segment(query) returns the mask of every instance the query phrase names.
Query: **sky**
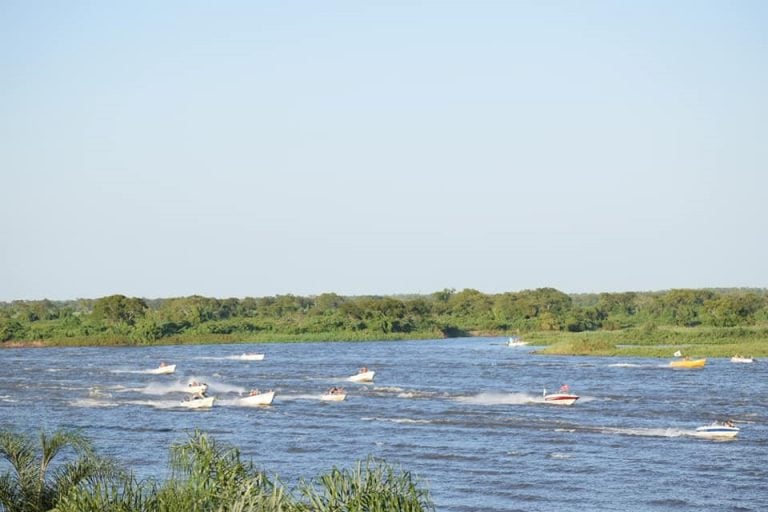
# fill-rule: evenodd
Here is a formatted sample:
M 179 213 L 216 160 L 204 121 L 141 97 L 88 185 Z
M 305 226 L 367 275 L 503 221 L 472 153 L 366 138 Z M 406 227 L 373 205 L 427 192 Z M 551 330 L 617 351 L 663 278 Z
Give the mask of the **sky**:
M 758 1 L 264 1 L 0 2 L 0 301 L 93 298 L 115 294 L 151 298 L 201 295 L 220 298 L 333 292 L 343 295 L 427 294 L 449 288 L 495 293 L 545 287 L 576 293 L 718 287 L 768 287 L 768 2 Z

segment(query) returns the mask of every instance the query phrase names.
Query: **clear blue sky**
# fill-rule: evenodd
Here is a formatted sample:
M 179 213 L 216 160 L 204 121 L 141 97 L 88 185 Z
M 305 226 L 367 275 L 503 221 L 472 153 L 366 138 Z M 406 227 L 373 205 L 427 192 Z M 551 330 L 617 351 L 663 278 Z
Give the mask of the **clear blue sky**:
M 94 298 L 116 293 L 139 297 L 308 295 L 333 291 L 344 295 L 429 293 L 446 288 L 473 288 L 488 293 L 552 286 L 566 292 L 657 290 L 681 287 L 767 287 L 768 279 L 768 2 L 758 1 L 485 1 L 415 2 L 224 1 L 38 2 L 1 0 L 0 5 L 0 300 Z

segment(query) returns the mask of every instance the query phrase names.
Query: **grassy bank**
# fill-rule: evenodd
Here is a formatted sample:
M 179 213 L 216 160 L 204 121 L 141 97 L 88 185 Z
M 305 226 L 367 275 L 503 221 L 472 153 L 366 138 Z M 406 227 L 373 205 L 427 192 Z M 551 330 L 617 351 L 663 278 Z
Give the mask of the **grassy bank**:
M 531 333 L 524 338 L 532 344 L 545 346 L 538 352 L 544 354 L 605 356 L 670 357 L 677 349 L 686 355 L 694 357 L 729 357 L 738 354 L 759 358 L 768 356 L 768 326 L 753 326 L 751 327 L 723 328 L 698 327 L 694 328 L 666 327 L 629 329 L 618 331 L 598 331 L 582 333 L 544 332 Z

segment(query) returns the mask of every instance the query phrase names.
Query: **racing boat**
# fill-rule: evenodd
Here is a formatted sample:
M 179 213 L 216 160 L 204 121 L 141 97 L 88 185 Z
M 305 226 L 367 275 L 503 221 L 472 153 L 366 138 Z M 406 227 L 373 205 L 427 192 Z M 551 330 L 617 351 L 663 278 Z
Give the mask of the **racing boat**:
M 748 357 L 744 357 L 737 355 L 735 355 L 729 360 L 733 363 L 753 363 L 756 361 L 754 358 Z
M 241 360 L 252 361 L 263 360 L 265 356 L 265 354 L 261 353 L 243 353 L 237 358 Z
M 573 405 L 579 398 L 579 396 L 570 393 L 568 384 L 562 385 L 557 393 L 553 393 L 547 394 L 545 389 L 543 395 L 544 403 L 559 405 Z
M 275 395 L 274 391 L 263 392 L 263 393 L 257 390 L 253 390 L 248 396 L 240 398 L 238 401 L 239 404 L 243 406 L 264 406 L 271 405 L 273 401 Z
M 175 372 L 176 366 L 175 364 L 171 365 L 168 365 L 162 362 L 159 367 L 152 369 L 147 371 L 147 373 L 158 375 L 165 374 L 171 374 Z
M 333 387 L 324 394 L 319 398 L 324 401 L 343 401 L 346 397 L 346 393 L 343 388 Z
M 729 421 L 723 422 L 715 422 L 709 425 L 698 427 L 695 432 L 695 435 L 700 437 L 717 438 L 733 438 L 737 436 L 739 432 L 739 428 L 734 425 L 733 421 Z
M 677 360 L 669 362 L 669 366 L 673 368 L 701 368 L 705 366 L 706 362 L 706 358 L 698 359 L 689 359 L 685 359 Z
M 197 395 L 185 400 L 181 402 L 181 406 L 192 409 L 204 408 L 208 408 L 212 407 L 214 402 L 215 398 L 214 396 L 208 397 L 204 397 Z
M 188 384 L 187 388 L 185 388 L 185 392 L 196 394 L 204 395 L 208 389 L 208 385 L 205 383 L 200 383 L 193 381 Z
M 359 370 L 357 374 L 349 377 L 347 380 L 354 382 L 373 382 L 375 374 L 375 371 L 368 370 L 365 366 Z
M 507 346 L 512 347 L 520 347 L 528 345 L 528 342 L 523 341 L 518 337 L 514 336 L 516 337 L 510 337 L 507 343 Z

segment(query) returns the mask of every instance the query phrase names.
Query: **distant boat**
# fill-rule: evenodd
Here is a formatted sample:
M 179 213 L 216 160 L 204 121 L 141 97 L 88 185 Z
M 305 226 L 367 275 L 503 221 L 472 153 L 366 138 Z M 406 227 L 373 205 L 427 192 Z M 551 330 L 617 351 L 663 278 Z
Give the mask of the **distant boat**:
M 172 374 L 175 372 L 176 366 L 175 364 L 171 365 L 168 365 L 162 362 L 159 367 L 150 370 L 149 369 L 147 373 L 158 375 L 163 374 Z
M 577 395 L 571 394 L 567 385 L 563 385 L 557 393 L 547 394 L 545 389 L 543 395 L 544 402 L 549 404 L 560 405 L 571 405 L 575 403 L 580 397 Z
M 346 399 L 346 394 L 343 388 L 333 387 L 324 394 L 319 398 L 324 401 L 342 401 Z
M 373 382 L 375 374 L 375 371 L 371 371 L 364 367 L 360 369 L 356 375 L 350 376 L 347 380 L 354 382 Z
M 245 397 L 240 398 L 238 401 L 239 404 L 245 406 L 266 406 L 271 405 L 274 399 L 275 393 L 274 391 L 270 391 L 261 393 L 256 390 L 251 392 L 251 394 Z
M 520 347 L 528 345 L 528 342 L 524 341 L 518 337 L 510 337 L 507 343 L 507 346 L 512 347 Z
M 208 388 L 208 384 L 204 383 L 191 382 L 185 389 L 185 392 L 196 394 L 204 395 Z
M 734 425 L 732 421 L 727 421 L 722 423 L 716 422 L 710 425 L 698 427 L 696 430 L 696 435 L 700 437 L 717 438 L 735 438 L 739 433 L 739 428 Z
M 215 396 L 207 397 L 196 396 L 189 399 L 185 400 L 181 402 L 181 406 L 188 408 L 194 409 L 203 408 L 208 408 L 212 407 L 215 399 Z
M 749 358 L 736 355 L 737 356 L 734 356 L 729 360 L 733 363 L 752 363 L 756 362 L 756 359 L 749 357 Z
M 261 353 L 244 353 L 238 357 L 238 359 L 243 360 L 252 361 L 263 360 L 265 356 L 265 354 Z
M 701 359 L 684 359 L 670 362 L 668 366 L 675 368 L 701 368 L 705 366 L 706 362 L 706 357 Z

